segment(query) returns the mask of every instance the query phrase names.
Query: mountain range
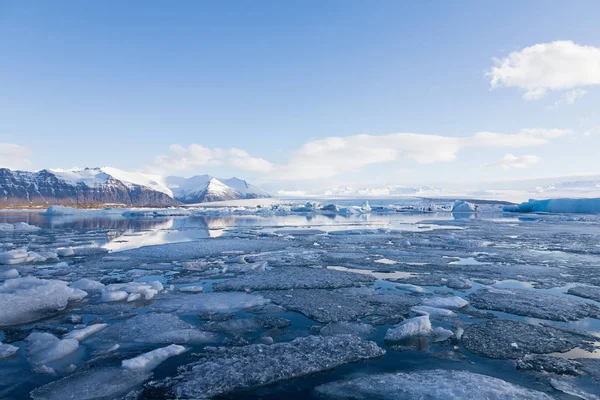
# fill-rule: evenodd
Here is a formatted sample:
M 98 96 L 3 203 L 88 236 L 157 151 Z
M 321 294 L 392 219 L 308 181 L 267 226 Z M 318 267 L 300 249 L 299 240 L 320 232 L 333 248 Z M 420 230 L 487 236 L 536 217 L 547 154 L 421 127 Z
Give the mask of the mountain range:
M 47 169 L 35 172 L 15 171 L 0 167 L 0 205 L 30 205 L 41 206 L 53 204 L 83 206 L 113 204 L 132 206 L 162 207 L 216 201 L 271 197 L 268 193 L 238 178 L 218 179 L 208 175 L 200 175 L 189 178 L 175 177 L 162 178 L 158 176 L 135 172 L 129 172 L 110 167 L 65 170 Z

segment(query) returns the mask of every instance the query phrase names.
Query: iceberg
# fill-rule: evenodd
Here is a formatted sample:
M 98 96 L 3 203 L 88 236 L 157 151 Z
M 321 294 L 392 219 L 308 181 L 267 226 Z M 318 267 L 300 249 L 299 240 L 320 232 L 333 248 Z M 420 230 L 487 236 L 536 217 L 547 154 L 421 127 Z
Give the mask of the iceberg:
M 556 198 L 558 199 L 537 200 L 531 199 L 527 202 L 516 205 L 506 206 L 502 210 L 509 212 L 532 213 L 600 213 L 600 198 Z
M 477 212 L 478 208 L 478 206 L 474 204 L 470 203 L 466 201 L 456 201 L 453 206 L 451 212 L 454 213 L 473 213 Z

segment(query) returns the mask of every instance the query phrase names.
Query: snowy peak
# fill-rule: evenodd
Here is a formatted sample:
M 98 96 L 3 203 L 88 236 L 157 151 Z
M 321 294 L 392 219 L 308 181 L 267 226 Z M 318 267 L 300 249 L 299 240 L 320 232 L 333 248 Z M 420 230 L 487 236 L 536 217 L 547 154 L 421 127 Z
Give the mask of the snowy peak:
M 187 204 L 201 203 L 205 202 L 231 200 L 259 198 L 264 198 L 271 197 L 268 193 L 249 184 L 245 181 L 237 178 L 222 179 L 218 179 L 209 175 L 200 175 L 189 178 L 169 177 L 165 180 L 172 191 L 175 199 Z

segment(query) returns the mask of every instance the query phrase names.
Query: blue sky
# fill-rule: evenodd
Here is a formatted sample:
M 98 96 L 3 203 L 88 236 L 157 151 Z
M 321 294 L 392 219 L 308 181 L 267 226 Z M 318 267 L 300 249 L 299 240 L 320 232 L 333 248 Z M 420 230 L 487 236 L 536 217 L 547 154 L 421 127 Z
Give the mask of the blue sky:
M 189 176 L 202 173 L 244 177 L 272 189 L 304 189 L 330 185 L 403 184 L 514 179 L 600 172 L 597 154 L 600 147 L 600 90 L 596 74 L 571 68 L 570 62 L 594 68 L 600 46 L 599 2 L 518 1 L 498 3 L 475 1 L 446 2 L 354 1 L 99 1 L 0 1 L 0 166 L 31 169 L 111 165 L 120 169 Z M 521 80 L 511 76 L 492 89 L 490 70 L 510 54 L 541 44 L 549 45 L 540 50 L 544 66 L 535 60 L 518 66 L 525 76 Z M 518 146 L 488 141 L 474 145 L 471 138 L 479 131 L 513 136 L 533 127 L 549 131 L 520 134 Z M 400 132 L 441 138 L 387 137 Z M 445 142 L 447 138 L 464 138 L 465 143 Z M 432 157 L 425 157 L 429 146 L 435 147 Z M 571 45 L 551 45 L 558 41 L 572 41 Z M 529 83 L 544 73 L 543 82 Z M 583 56 L 572 60 L 572 49 Z M 572 71 L 561 86 L 554 85 Z

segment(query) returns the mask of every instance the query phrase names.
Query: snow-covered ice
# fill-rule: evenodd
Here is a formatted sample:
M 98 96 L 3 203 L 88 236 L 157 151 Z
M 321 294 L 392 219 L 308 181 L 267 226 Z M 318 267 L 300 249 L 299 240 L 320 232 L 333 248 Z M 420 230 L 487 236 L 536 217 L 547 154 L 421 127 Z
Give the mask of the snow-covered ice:
M 125 360 L 122 361 L 122 367 L 129 370 L 146 372 L 151 371 L 168 358 L 176 356 L 185 352 L 185 347 L 179 345 L 171 344 L 171 345 L 150 351 L 134 358 Z
M 362 340 L 355 336 L 347 335 L 338 335 L 330 337 L 314 336 L 299 338 L 287 343 L 278 343 L 270 345 L 252 345 L 240 347 L 231 347 L 207 348 L 205 356 L 199 361 L 189 365 L 180 377 L 181 383 L 177 383 L 172 389 L 173 395 L 185 398 L 209 398 L 251 388 L 272 384 L 280 381 L 331 369 L 338 366 L 362 360 L 383 356 L 385 351 L 372 342 Z
M 477 374 L 467 371 L 441 370 L 437 369 L 407 373 L 395 373 L 371 375 L 350 380 L 328 383 L 317 387 L 315 391 L 325 399 L 349 399 L 362 400 L 373 399 L 388 400 L 399 399 L 414 400 L 431 399 L 458 400 L 469 399 L 506 400 L 549 400 L 553 398 L 541 392 L 514 385 L 503 380 L 485 375 Z
M 94 324 L 81 329 L 77 329 L 70 332 L 62 338 L 67 339 L 74 339 L 80 342 L 84 340 L 88 337 L 102 330 L 108 326 L 108 325 L 104 323 Z
M 386 341 L 400 341 L 417 336 L 428 336 L 432 331 L 432 327 L 428 315 L 423 315 L 425 316 L 416 317 L 406 320 L 389 329 L 386 333 L 385 338 Z
M 449 297 L 429 297 L 423 300 L 423 305 L 431 307 L 448 309 L 452 310 L 454 309 L 458 309 L 468 306 L 469 302 L 460 297 L 456 296 L 451 296 Z
M 70 288 L 66 282 L 57 280 L 45 280 L 33 277 L 25 277 L 6 280 L 0 287 L 0 327 L 20 324 L 37 320 L 42 318 L 48 314 L 65 308 L 70 300 L 79 300 L 85 297 L 87 293 L 78 289 Z
M 28 356 L 29 360 L 34 364 L 43 365 L 62 358 L 76 351 L 79 346 L 79 341 L 71 338 L 64 339 L 60 339 L 50 333 L 44 332 L 35 332 L 26 337 Z

